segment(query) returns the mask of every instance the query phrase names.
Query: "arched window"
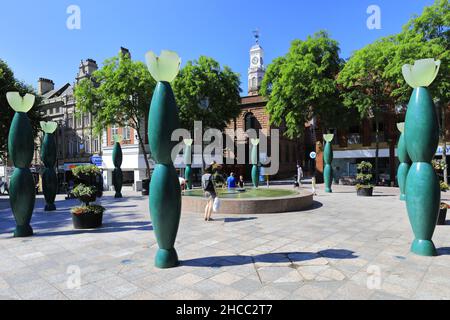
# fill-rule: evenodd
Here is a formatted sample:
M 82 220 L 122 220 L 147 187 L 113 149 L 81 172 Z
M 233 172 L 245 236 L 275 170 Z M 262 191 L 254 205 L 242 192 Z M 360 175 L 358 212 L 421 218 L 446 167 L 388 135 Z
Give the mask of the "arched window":
M 253 78 L 252 78 L 251 82 L 251 86 L 252 88 L 256 88 L 257 86 L 257 78 L 255 77 Z
M 244 119 L 245 121 L 245 131 L 249 130 L 250 129 L 256 129 L 256 119 L 253 113 L 250 112 L 246 114 Z

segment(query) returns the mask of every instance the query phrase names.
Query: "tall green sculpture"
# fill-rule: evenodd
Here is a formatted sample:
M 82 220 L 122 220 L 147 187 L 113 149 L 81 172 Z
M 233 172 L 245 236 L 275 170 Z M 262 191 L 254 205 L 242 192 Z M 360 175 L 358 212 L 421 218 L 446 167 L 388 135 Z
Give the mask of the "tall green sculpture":
M 57 153 L 56 139 L 55 138 L 54 133 L 57 127 L 57 122 L 43 122 L 43 120 L 40 124 L 42 129 L 44 132 L 44 136 L 41 148 L 41 159 L 44 164 L 45 168 L 43 172 L 42 179 L 43 190 L 44 196 L 46 202 L 45 211 L 56 211 L 55 200 L 57 192 L 58 181 L 55 169 Z
M 414 89 L 407 110 L 404 134 L 407 152 L 412 162 L 406 181 L 406 204 L 409 217 L 415 237 L 411 249 L 414 253 L 424 256 L 433 256 L 437 254 L 432 238 L 438 218 L 440 207 L 440 187 L 438 178 L 431 163 L 437 149 L 439 141 L 439 126 L 435 107 L 431 96 L 427 88 L 435 79 L 439 71 L 440 61 L 435 62 L 432 58 L 415 61 L 414 66 L 406 65 L 402 69 L 405 80 Z
M 397 174 L 397 178 L 400 190 L 400 200 L 405 201 L 406 199 L 405 188 L 406 190 L 406 181 L 407 177 L 411 164 L 411 160 L 407 152 L 404 131 L 405 123 L 398 123 L 397 125 L 398 129 L 401 133 L 398 143 L 397 154 L 398 152 L 398 157 L 400 164 L 398 168 Z
M 177 142 L 171 139 L 172 132 L 179 128 L 178 108 L 176 104 L 174 95 L 170 84 L 175 78 L 179 72 L 181 61 L 177 54 L 171 51 L 163 51 L 158 58 L 152 51 L 146 54 L 147 66 L 153 78 L 158 82 L 153 95 L 149 113 L 148 134 L 151 153 L 156 163 L 153 173 L 150 186 L 149 209 L 159 249 L 155 258 L 155 265 L 159 268 L 170 268 L 179 265 L 177 253 L 174 247 L 181 214 L 181 190 L 177 173 L 173 164 L 171 153 Z
M 327 135 L 323 135 L 323 137 L 326 143 L 325 145 L 324 152 L 324 164 L 325 162 L 324 170 L 325 192 L 330 193 L 332 193 L 332 185 L 333 171 L 332 167 L 333 155 L 332 145 L 331 143 L 334 138 L 334 134 L 325 134 Z
M 8 139 L 8 151 L 11 159 L 15 167 L 13 174 L 10 180 L 10 186 L 9 191 L 11 208 L 15 218 L 16 224 L 16 228 L 14 232 L 14 237 L 27 237 L 33 235 L 33 230 L 30 224 L 35 202 L 35 182 L 32 174 L 29 168 L 31 164 L 34 152 L 34 140 L 32 128 L 27 113 L 33 106 L 35 101 L 35 95 L 27 94 L 23 97 L 17 92 L 7 92 L 7 100 L 11 107 L 16 112 L 11 124 Z
M 121 168 L 120 168 L 122 164 L 123 158 L 122 150 L 121 148 L 122 136 L 118 135 L 114 135 L 114 140 L 115 142 L 112 155 L 113 163 L 115 168 L 113 172 L 112 179 L 113 184 L 115 189 L 115 198 L 122 198 L 122 193 L 121 193 L 123 181 L 123 174 Z
M 258 157 L 258 146 L 261 140 L 257 139 L 251 139 L 251 143 L 252 147 L 251 154 L 252 172 L 251 174 L 254 187 L 257 188 L 259 187 L 259 176 Z
M 192 182 L 192 146 L 193 140 L 191 139 L 185 139 L 184 142 L 186 146 L 184 152 L 184 161 L 186 166 L 185 171 L 185 179 L 187 182 L 187 189 L 191 190 L 193 185 Z

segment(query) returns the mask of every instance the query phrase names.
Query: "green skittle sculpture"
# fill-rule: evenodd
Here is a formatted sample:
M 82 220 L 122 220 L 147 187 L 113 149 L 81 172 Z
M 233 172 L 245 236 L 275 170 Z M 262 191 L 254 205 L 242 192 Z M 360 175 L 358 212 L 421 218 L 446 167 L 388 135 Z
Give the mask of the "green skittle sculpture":
M 259 175 L 260 171 L 258 165 L 258 146 L 260 142 L 260 140 L 258 139 L 251 139 L 252 150 L 251 151 L 251 162 L 253 166 L 251 175 L 252 177 L 252 181 L 255 188 L 259 188 Z
M 439 70 L 440 62 L 433 59 L 423 59 L 415 62 L 414 66 L 406 65 L 402 69 L 405 80 L 414 89 L 407 109 L 404 134 L 407 152 L 412 162 L 406 181 L 406 204 L 409 217 L 415 237 L 410 251 L 423 256 L 433 256 L 437 254 L 432 238 L 436 225 L 440 208 L 440 187 L 438 178 L 431 163 L 437 149 L 439 141 L 439 126 L 435 106 L 427 88 L 435 79 Z
M 170 83 L 174 80 L 180 69 L 181 60 L 175 52 L 169 51 L 163 51 L 158 58 L 152 51 L 146 54 L 147 65 L 152 77 L 158 82 L 154 91 L 149 113 L 148 136 L 151 153 L 156 163 L 153 173 L 150 186 L 149 209 L 159 249 L 155 258 L 155 265 L 159 268 L 171 268 L 179 265 L 177 253 L 174 247 L 181 214 L 181 190 L 177 173 L 171 157 L 172 150 L 177 143 L 171 139 L 172 132 L 179 128 L 178 109 Z
M 34 140 L 32 128 L 27 112 L 33 107 L 35 100 L 35 95 L 27 94 L 23 97 L 17 92 L 7 92 L 7 101 L 12 108 L 16 112 L 11 124 L 8 139 L 8 151 L 11 159 L 15 167 L 13 174 L 10 180 L 10 186 L 9 191 L 11 208 L 15 218 L 16 224 L 16 228 L 14 232 L 14 237 L 27 237 L 33 235 L 33 230 L 30 224 L 35 204 L 35 182 L 32 174 L 29 168 L 31 164 L 34 152 Z
M 113 137 L 115 142 L 112 156 L 113 162 L 115 168 L 113 172 L 112 179 L 113 184 L 115 189 L 115 198 L 122 198 L 122 193 L 121 193 L 123 181 L 123 173 L 120 167 L 121 167 L 123 159 L 123 156 L 120 142 L 121 143 L 123 139 L 121 135 L 116 135 Z
M 43 140 L 41 148 L 41 159 L 44 164 L 45 168 L 42 177 L 42 181 L 43 191 L 46 203 L 45 211 L 56 211 L 55 200 L 57 192 L 58 181 L 57 176 L 55 171 L 55 167 L 57 155 L 57 151 L 56 142 L 54 134 L 56 130 L 57 126 L 57 122 L 45 122 L 41 121 L 40 125 L 45 134 Z
M 185 139 L 184 142 L 186 146 L 184 152 L 184 161 L 186 166 L 185 171 L 185 179 L 187 182 L 187 189 L 191 190 L 192 188 L 192 146 L 193 140 L 191 139 Z
M 404 134 L 405 123 L 398 123 L 397 126 L 398 129 L 401 133 L 398 143 L 398 157 L 400 164 L 398 168 L 397 175 L 398 183 L 400 190 L 400 200 L 405 201 L 406 199 L 405 188 L 406 190 L 406 181 L 407 177 L 411 164 L 411 159 L 410 159 L 406 149 L 405 135 Z
M 332 167 L 333 155 L 332 145 L 331 143 L 334 138 L 334 134 L 325 134 L 327 135 L 323 135 L 324 141 L 326 142 L 324 150 L 324 161 L 325 165 L 324 170 L 325 192 L 328 193 L 332 193 L 332 183 L 333 171 Z

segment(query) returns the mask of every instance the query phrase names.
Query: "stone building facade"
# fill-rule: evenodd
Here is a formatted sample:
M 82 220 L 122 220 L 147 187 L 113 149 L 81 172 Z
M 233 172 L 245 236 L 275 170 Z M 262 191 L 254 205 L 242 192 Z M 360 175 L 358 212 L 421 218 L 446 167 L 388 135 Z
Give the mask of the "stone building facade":
M 57 143 L 57 161 L 58 175 L 60 183 L 68 182 L 71 178 L 71 169 L 76 166 L 90 164 L 92 155 L 101 155 L 101 136 L 94 134 L 92 124 L 93 122 L 92 115 L 88 113 L 77 115 L 75 109 L 76 105 L 73 93 L 74 87 L 78 83 L 84 79 L 89 79 L 94 71 L 98 69 L 97 63 L 91 58 L 81 62 L 75 80 L 74 84 L 67 83 L 56 89 L 53 81 L 49 79 L 40 78 L 38 82 L 38 94 L 42 96 L 43 100 L 39 108 L 42 116 L 45 121 L 54 121 L 58 123 L 58 128 L 55 134 Z M 40 141 L 37 140 L 34 160 L 34 164 L 38 170 L 41 165 L 40 156 Z M 41 135 L 37 139 L 43 139 Z

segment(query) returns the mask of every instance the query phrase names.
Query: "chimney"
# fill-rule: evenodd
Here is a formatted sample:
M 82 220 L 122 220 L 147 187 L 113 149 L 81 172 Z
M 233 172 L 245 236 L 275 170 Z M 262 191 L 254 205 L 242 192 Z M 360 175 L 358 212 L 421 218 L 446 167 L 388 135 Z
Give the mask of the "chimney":
M 120 49 L 120 53 L 124 56 L 129 56 L 127 57 L 131 59 L 131 54 L 129 50 L 129 49 L 122 47 Z
M 54 90 L 54 83 L 52 80 L 44 78 L 39 78 L 38 83 L 38 94 L 41 95 L 45 94 L 53 90 Z

